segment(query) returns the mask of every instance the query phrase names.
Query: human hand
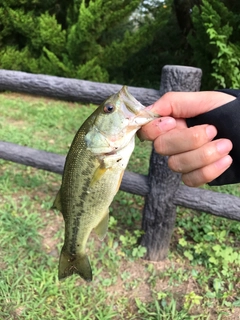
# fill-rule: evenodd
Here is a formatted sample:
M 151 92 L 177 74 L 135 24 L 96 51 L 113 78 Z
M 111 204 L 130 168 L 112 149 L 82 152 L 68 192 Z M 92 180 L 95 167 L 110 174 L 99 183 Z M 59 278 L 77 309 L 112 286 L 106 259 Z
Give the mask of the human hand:
M 227 139 L 219 139 L 212 141 L 218 132 L 214 126 L 206 124 L 188 128 L 185 119 L 210 111 L 235 99 L 235 97 L 221 92 L 210 91 L 208 92 L 169 92 L 164 95 L 149 108 L 153 111 L 163 116 L 142 127 L 138 134 L 142 140 L 153 140 L 155 149 L 160 154 L 169 156 L 168 164 L 171 169 L 176 172 L 182 173 L 182 181 L 189 186 L 196 187 L 213 180 L 223 173 L 232 164 L 232 159 L 228 154 L 232 148 L 232 142 Z

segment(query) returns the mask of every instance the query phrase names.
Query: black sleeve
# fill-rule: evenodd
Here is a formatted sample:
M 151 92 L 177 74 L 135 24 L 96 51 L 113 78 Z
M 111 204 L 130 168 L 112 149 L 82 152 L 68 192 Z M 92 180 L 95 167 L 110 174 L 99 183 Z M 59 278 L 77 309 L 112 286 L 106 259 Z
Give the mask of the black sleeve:
M 232 165 L 222 174 L 217 178 L 210 182 L 209 185 L 220 185 L 238 183 L 240 182 L 240 90 L 230 89 L 226 89 L 222 90 L 218 90 L 218 91 L 233 95 L 236 99 L 213 110 L 195 117 L 193 118 L 187 119 L 187 125 L 190 127 L 197 125 L 206 124 L 210 124 L 214 125 L 217 129 L 218 133 L 215 139 L 224 138 L 231 140 L 233 144 L 233 148 L 230 153 L 233 160 Z

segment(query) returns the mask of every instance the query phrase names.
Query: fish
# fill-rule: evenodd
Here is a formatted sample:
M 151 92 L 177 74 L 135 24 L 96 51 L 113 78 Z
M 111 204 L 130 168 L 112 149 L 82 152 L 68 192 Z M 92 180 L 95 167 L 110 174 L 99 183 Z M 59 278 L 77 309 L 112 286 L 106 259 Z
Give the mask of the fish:
M 128 163 L 130 157 L 134 149 L 135 141 L 135 134 L 142 126 L 160 115 L 155 114 L 146 108 L 129 93 L 127 87 L 123 86 L 119 92 L 110 96 L 90 115 L 77 132 L 74 138 L 67 155 L 64 167 L 61 186 L 54 201 L 53 208 L 61 211 L 65 224 L 65 228 L 64 243 L 60 254 L 58 272 L 58 276 L 59 280 L 63 279 L 74 274 L 78 274 L 82 278 L 87 281 L 92 281 L 92 269 L 86 251 L 87 241 L 93 229 L 100 240 L 104 239 L 108 229 L 109 211 L 109 207 L 120 186 L 124 171 Z

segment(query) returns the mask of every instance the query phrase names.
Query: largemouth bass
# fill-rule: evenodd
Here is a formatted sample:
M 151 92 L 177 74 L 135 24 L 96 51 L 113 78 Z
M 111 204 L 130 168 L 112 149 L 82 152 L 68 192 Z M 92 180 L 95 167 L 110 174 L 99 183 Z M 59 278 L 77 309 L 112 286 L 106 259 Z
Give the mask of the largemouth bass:
M 92 272 L 89 260 L 86 254 L 86 243 L 93 228 L 101 241 L 105 237 L 108 227 L 109 211 L 109 207 L 120 186 L 123 174 L 134 148 L 136 131 L 143 125 L 147 123 L 157 116 L 149 111 L 128 92 L 125 85 L 118 93 L 111 96 L 100 105 L 89 117 L 83 124 L 76 134 L 70 148 L 66 160 L 62 180 L 62 184 L 54 202 L 53 208 L 56 208 L 62 212 L 65 223 L 65 235 L 64 244 L 62 248 L 59 263 L 58 278 L 62 279 L 75 273 L 79 275 L 87 281 L 92 281 Z

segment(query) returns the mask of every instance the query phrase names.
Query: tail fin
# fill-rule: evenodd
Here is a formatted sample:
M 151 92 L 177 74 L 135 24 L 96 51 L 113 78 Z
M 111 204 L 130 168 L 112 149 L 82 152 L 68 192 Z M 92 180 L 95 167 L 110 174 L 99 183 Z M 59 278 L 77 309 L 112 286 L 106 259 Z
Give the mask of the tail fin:
M 62 249 L 60 257 L 59 264 L 58 276 L 59 280 L 63 279 L 75 273 L 81 276 L 84 280 L 89 281 L 87 282 L 92 281 L 92 273 L 91 266 L 89 262 L 89 260 L 86 254 L 82 255 L 73 255 Z

